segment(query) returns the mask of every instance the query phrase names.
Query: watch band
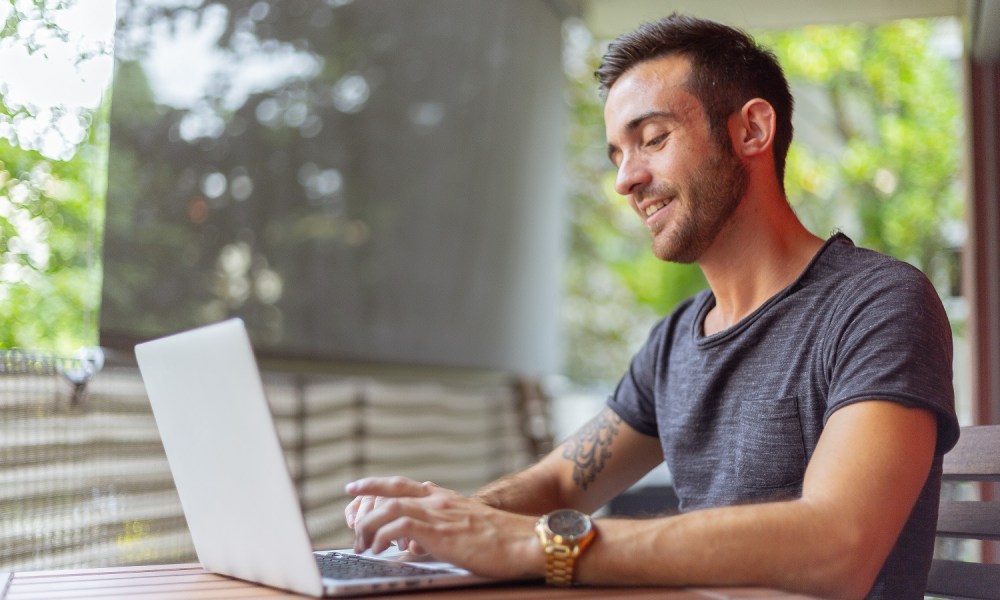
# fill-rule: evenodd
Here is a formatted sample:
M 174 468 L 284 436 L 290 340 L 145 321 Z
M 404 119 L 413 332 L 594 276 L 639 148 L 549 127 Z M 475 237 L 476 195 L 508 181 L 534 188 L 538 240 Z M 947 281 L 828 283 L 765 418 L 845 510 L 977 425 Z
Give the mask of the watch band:
M 562 587 L 567 587 L 573 585 L 574 568 L 577 553 L 572 550 L 569 546 L 551 544 L 544 548 L 546 556 L 546 571 L 545 576 L 547 584 Z
M 535 530 L 545 557 L 545 575 L 546 583 L 554 586 L 565 587 L 573 585 L 576 560 L 589 545 L 595 534 L 589 515 L 564 509 L 541 517 L 536 524 Z M 583 531 L 571 533 L 564 531 L 562 535 L 550 527 L 549 518 L 556 514 L 565 517 L 567 513 L 579 518 L 587 524 Z

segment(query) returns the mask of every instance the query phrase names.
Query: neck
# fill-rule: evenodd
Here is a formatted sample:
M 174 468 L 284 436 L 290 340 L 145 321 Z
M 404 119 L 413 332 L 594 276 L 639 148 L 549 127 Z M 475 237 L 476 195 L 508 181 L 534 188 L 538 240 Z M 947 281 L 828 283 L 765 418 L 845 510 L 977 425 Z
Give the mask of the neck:
M 739 206 L 714 243 L 698 262 L 716 299 L 716 304 L 707 317 L 704 326 L 704 335 L 710 335 L 731 327 L 797 279 L 823 244 L 823 240 L 807 231 L 795 215 L 779 190 L 772 190 L 771 194 L 756 197 L 750 196 L 744 197 Z

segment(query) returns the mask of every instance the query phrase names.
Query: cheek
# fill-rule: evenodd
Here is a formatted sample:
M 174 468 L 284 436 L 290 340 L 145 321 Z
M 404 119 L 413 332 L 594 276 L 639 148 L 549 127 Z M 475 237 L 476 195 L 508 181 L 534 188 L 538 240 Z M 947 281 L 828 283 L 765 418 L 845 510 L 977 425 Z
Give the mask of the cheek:
M 692 178 L 697 179 L 703 165 L 704 149 L 692 146 L 693 147 L 678 148 L 668 165 L 670 179 L 677 185 L 688 186 L 698 181 L 692 182 Z
M 696 162 L 698 149 L 688 144 L 679 143 L 675 143 L 659 151 L 653 160 L 657 172 L 668 177 L 682 174 L 690 169 L 690 165 Z

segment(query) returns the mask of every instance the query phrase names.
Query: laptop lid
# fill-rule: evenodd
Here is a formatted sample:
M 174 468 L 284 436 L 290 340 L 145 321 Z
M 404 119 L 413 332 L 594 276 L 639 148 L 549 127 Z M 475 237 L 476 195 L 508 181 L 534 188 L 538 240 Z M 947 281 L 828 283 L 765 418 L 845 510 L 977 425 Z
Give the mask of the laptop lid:
M 136 357 L 199 560 L 208 570 L 314 596 L 321 596 L 323 586 L 295 490 L 284 457 L 246 330 L 242 321 L 235 319 L 136 345 Z
M 136 356 L 199 560 L 210 571 L 314 596 L 353 595 L 479 584 L 493 581 L 446 563 L 398 552 L 385 553 L 383 562 L 402 563 L 421 569 L 406 575 L 392 574 L 342 579 L 321 578 L 297 496 L 280 443 L 248 335 L 242 320 L 234 319 L 136 345 Z

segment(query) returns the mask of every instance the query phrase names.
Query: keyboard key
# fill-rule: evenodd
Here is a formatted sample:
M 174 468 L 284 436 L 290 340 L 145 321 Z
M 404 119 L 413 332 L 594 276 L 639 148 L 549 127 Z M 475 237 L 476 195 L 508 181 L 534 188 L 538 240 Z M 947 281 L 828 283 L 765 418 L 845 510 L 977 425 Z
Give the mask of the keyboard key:
M 330 552 L 321 554 L 315 554 L 322 576 L 335 579 L 364 579 L 390 577 L 401 577 L 448 573 L 446 570 L 417 567 L 407 564 L 374 559 L 336 552 Z

